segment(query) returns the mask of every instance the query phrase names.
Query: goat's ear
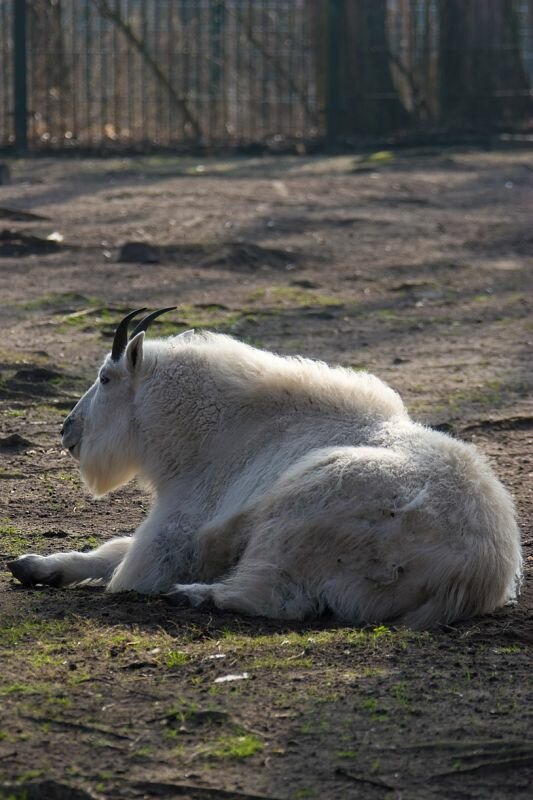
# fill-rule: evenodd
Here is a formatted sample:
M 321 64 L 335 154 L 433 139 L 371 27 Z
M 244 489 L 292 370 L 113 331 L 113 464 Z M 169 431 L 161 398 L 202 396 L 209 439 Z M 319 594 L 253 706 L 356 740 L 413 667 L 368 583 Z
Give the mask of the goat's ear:
M 143 345 L 145 334 L 143 330 L 140 333 L 133 337 L 127 346 L 125 355 L 126 357 L 126 363 L 129 370 L 132 373 L 139 369 L 142 363 L 143 355 Z
M 176 338 L 179 338 L 187 342 L 195 335 L 195 329 L 190 329 L 178 334 Z

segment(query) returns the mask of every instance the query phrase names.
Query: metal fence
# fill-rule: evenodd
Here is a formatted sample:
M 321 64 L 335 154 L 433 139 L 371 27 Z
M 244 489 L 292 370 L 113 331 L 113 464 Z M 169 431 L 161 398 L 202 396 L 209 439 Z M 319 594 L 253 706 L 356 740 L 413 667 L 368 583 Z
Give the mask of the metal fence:
M 304 0 L 267 0 L 258 3 L 239 0 L 113 0 L 97 2 L 90 0 L 39 0 L 26 4 L 27 99 L 28 141 L 33 148 L 178 146 L 198 143 L 235 146 L 279 137 L 312 138 L 319 133 L 312 67 L 312 50 Z M 6 145 L 15 136 L 14 59 L 14 3 L 0 0 L 1 38 L 0 51 L 0 141 Z
M 255 144 L 300 146 L 312 141 L 344 141 L 367 135 L 401 135 L 408 131 L 494 126 L 518 127 L 530 124 L 533 75 L 533 0 L 31 0 L 0 0 L 0 147 L 36 150 L 92 149 L 145 150 L 150 148 L 239 147 Z

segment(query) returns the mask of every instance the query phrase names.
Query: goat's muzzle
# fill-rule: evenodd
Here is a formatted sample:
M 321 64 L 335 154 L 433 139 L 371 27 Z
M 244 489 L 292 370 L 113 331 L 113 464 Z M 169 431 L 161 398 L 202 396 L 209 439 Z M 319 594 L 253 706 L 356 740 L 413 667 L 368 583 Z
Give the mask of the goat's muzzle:
M 75 458 L 79 457 L 81 441 L 81 430 L 74 417 L 68 415 L 61 429 L 62 443 L 63 447 L 69 451 L 71 455 Z

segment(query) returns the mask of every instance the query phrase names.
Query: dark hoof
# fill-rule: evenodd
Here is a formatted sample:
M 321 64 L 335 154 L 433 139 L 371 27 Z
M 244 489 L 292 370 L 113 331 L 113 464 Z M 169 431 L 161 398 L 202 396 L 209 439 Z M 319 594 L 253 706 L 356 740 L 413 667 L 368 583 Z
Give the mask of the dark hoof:
M 198 611 L 213 611 L 217 609 L 210 597 L 199 602 L 194 602 L 186 592 L 180 591 L 173 591 L 163 595 L 162 598 L 169 604 L 175 607 L 191 609 Z
M 27 587 L 32 587 L 36 584 L 32 576 L 30 568 L 26 560 L 22 558 L 7 563 L 6 565 L 14 577 Z
M 42 579 L 35 579 L 32 572 L 31 566 L 29 562 L 30 557 L 22 557 L 6 564 L 7 568 L 11 571 L 12 575 L 26 587 L 32 588 L 38 584 L 58 588 L 62 586 L 62 578 L 61 573 L 57 571 Z
M 162 599 L 169 604 L 178 607 L 185 608 L 189 608 L 193 607 L 191 602 L 187 594 L 183 592 L 179 591 L 174 591 L 162 595 Z

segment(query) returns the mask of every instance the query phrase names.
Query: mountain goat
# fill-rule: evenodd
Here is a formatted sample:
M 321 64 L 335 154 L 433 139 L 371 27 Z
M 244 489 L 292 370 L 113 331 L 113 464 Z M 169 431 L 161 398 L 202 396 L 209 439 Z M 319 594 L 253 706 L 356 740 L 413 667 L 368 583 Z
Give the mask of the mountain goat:
M 522 570 L 519 537 L 512 500 L 476 448 L 411 421 L 399 395 L 375 376 L 301 358 L 273 355 L 219 334 L 187 332 L 164 340 L 144 340 L 148 323 L 168 308 L 147 315 L 128 338 L 128 323 L 141 309 L 126 316 L 116 330 L 111 354 L 106 357 L 95 382 L 64 421 L 63 446 L 78 460 L 84 482 L 99 497 L 137 476 L 154 492 L 155 505 L 133 536 L 111 539 L 90 553 L 70 552 L 45 556 L 25 554 L 8 565 L 13 575 L 26 585 L 43 584 L 62 586 L 90 581 L 104 583 L 110 592 L 162 593 L 179 604 L 213 603 L 217 608 L 295 621 L 327 611 L 354 624 L 390 621 L 420 629 L 492 611 L 516 596 Z

